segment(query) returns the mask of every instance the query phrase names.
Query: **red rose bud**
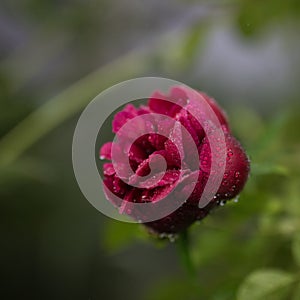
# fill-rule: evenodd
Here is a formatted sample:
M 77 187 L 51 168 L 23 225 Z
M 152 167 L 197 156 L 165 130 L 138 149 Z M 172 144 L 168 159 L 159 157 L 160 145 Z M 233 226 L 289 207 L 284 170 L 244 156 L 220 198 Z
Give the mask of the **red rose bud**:
M 224 161 L 225 169 L 221 183 L 216 193 L 205 207 L 199 207 L 199 202 L 211 172 L 212 156 L 209 140 L 203 127 L 193 113 L 197 111 L 204 123 L 213 122 L 205 111 L 200 103 L 189 101 L 186 88 L 181 86 L 177 86 L 172 88 L 168 95 L 164 95 L 159 92 L 155 92 L 148 101 L 148 105 L 137 108 L 130 104 L 115 115 L 113 122 L 113 132 L 118 136 L 118 142 L 114 144 L 110 142 L 103 145 L 100 151 L 100 158 L 110 160 L 115 159 L 116 163 L 105 163 L 103 169 L 105 190 L 108 200 L 116 206 L 120 212 L 144 223 L 151 231 L 162 235 L 178 233 L 183 230 L 197 220 L 203 219 L 214 207 L 224 204 L 226 200 L 234 199 L 242 190 L 247 180 L 250 168 L 248 157 L 239 142 L 231 135 L 227 119 L 225 114 L 215 101 L 203 93 L 198 94 L 209 106 L 215 115 L 216 127 L 221 126 L 226 145 L 226 161 Z M 179 201 L 178 207 L 157 220 L 147 222 L 146 213 L 138 210 L 132 203 L 147 203 L 150 211 L 161 199 L 166 199 L 172 203 Z M 121 129 L 130 120 L 138 120 L 127 126 L 125 131 Z M 154 114 L 166 115 L 166 119 L 159 119 Z M 161 171 L 162 162 L 166 167 L 165 172 Z M 142 187 L 133 185 L 140 180 Z M 126 152 L 126 157 L 118 161 Z M 135 119 L 138 115 L 144 117 Z M 130 161 L 127 166 L 125 160 Z

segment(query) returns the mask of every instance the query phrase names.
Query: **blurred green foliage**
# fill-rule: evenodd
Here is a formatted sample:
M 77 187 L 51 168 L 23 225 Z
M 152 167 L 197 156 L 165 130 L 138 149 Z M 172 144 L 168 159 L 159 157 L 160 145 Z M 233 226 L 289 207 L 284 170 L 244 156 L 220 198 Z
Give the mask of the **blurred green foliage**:
M 238 0 L 239 5 L 240 7 L 237 20 L 239 26 L 242 32 L 246 35 L 252 35 L 257 33 L 264 29 L 265 25 L 273 25 L 277 24 L 283 20 L 296 21 L 300 14 L 300 0 L 288 0 L 284 1 L 278 0 L 268 0 L 264 1 L 254 0 Z
M 49 1 L 27 0 L 23 1 L 2 1 L 3 13 L 26 25 L 25 34 L 33 30 L 34 39 L 17 53 L 6 47 L 1 54 L 4 62 L 0 66 L 0 189 L 2 250 L 1 261 L 5 275 L 3 287 L 7 289 L 7 298 L 38 299 L 142 299 L 148 300 L 201 299 L 223 300 L 300 299 L 300 149 L 299 88 L 292 94 L 286 95 L 284 102 L 277 111 L 271 102 L 261 103 L 261 111 L 252 106 L 252 96 L 245 95 L 246 104 L 231 105 L 224 102 L 234 134 L 240 139 L 251 159 L 252 170 L 249 181 L 238 202 L 229 202 L 223 207 L 215 210 L 204 220 L 191 227 L 191 256 L 197 270 L 197 279 L 191 280 L 176 260 L 174 245 L 166 241 L 159 241 L 149 235 L 142 225 L 122 223 L 102 217 L 84 199 L 76 185 L 71 164 L 71 150 L 72 136 L 79 112 L 98 92 L 122 80 L 150 74 L 178 79 L 196 88 L 215 87 L 209 94 L 218 94 L 223 82 L 205 82 L 205 76 L 198 74 L 196 69 L 211 33 L 211 27 L 220 17 L 214 15 L 215 10 L 223 11 L 234 25 L 235 30 L 243 35 L 245 44 L 260 43 L 266 31 L 290 25 L 292 30 L 298 30 L 300 2 L 296 0 L 255 1 L 243 0 L 202 2 L 204 9 L 211 8 L 205 16 L 186 21 L 181 28 L 174 30 L 178 17 L 171 27 L 154 33 L 156 39 L 139 43 L 129 35 L 134 28 L 141 28 L 142 38 L 146 37 L 157 21 L 167 18 L 175 3 L 163 7 L 158 3 L 146 25 L 141 5 L 133 4 L 131 13 L 122 18 L 125 11 L 120 1 Z M 194 1 L 181 1 L 180 16 L 198 10 Z M 255 91 L 258 96 L 265 91 Z

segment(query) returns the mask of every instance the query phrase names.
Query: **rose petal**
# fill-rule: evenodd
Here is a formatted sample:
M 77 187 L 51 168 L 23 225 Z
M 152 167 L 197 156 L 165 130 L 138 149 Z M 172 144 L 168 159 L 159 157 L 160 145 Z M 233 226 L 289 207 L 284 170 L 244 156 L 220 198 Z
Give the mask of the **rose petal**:
M 111 176 L 115 174 L 116 173 L 113 167 L 113 164 L 111 163 L 105 163 L 103 166 L 103 172 L 105 176 Z
M 100 151 L 99 155 L 100 153 L 100 159 L 106 159 L 111 160 L 111 154 L 112 142 L 108 142 L 106 143 L 101 147 Z

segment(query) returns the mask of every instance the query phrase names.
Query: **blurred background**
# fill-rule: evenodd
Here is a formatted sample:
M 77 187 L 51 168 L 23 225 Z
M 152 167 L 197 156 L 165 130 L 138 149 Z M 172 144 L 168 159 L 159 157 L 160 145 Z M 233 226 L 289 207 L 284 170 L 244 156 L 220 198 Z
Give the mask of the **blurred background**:
M 240 299 L 300 299 L 300 105 L 300 45 L 299 34 L 300 0 L 267 0 L 263 1 L 231 0 L 224 1 L 144 0 L 1 0 L 0 5 L 0 229 L 1 236 L 0 263 L 2 273 L 1 294 L 3 299 L 128 299 L 134 300 L 201 299 L 225 300 Z M 202 222 L 192 227 L 192 256 L 198 271 L 196 282 L 190 280 L 180 263 L 174 243 L 159 243 L 149 237 L 141 225 L 120 223 L 106 217 L 93 208 L 80 192 L 73 173 L 71 157 L 72 139 L 77 120 L 82 110 L 98 93 L 118 82 L 140 76 L 157 76 L 175 79 L 207 93 L 216 99 L 228 113 L 233 132 L 242 142 L 252 160 L 252 173 L 246 188 L 241 195 L 238 203 L 233 202 L 215 211 Z

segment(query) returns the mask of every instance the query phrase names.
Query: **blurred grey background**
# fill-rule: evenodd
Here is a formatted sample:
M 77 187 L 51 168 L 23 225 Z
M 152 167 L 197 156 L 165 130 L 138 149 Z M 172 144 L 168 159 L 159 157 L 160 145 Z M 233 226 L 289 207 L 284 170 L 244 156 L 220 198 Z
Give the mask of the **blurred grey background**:
M 298 15 L 300 10 L 298 1 L 270 1 L 255 5 L 248 1 L 210 1 L 64 0 L 1 0 L 0 7 L 0 156 L 1 269 L 3 274 L 1 296 L 7 299 L 168 299 L 151 297 L 155 284 L 182 273 L 172 243 L 160 250 L 142 239 L 137 242 L 132 241 L 131 227 L 120 233 L 126 241 L 119 241 L 117 231 L 123 228 L 99 213 L 85 200 L 78 187 L 72 170 L 71 153 L 72 137 L 80 112 L 89 101 L 106 88 L 123 80 L 141 76 L 159 76 L 181 81 L 214 97 L 228 112 L 239 136 L 246 145 L 248 139 L 237 130 L 247 115 L 260 131 L 260 124 L 299 102 L 300 50 Z M 203 292 L 203 299 L 231 299 L 232 295 L 212 298 L 213 285 Z M 116 250 L 118 243 L 122 244 L 121 250 Z

